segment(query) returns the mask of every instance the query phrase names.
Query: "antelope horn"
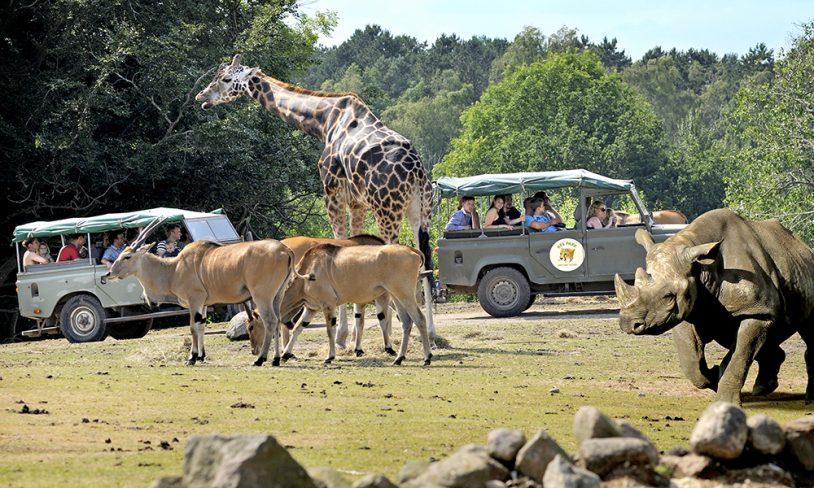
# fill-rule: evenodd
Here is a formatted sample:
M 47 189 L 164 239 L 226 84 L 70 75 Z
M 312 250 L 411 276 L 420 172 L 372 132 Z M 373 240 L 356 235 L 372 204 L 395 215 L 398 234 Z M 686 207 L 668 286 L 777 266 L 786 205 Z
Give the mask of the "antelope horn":
M 160 225 L 166 220 L 166 217 L 163 217 L 155 219 L 151 222 L 142 230 L 134 241 L 129 245 L 135 249 L 142 245 L 148 236 Z
M 634 286 L 628 285 L 617 273 L 614 279 L 615 291 L 621 307 L 624 308 L 639 298 L 639 290 Z

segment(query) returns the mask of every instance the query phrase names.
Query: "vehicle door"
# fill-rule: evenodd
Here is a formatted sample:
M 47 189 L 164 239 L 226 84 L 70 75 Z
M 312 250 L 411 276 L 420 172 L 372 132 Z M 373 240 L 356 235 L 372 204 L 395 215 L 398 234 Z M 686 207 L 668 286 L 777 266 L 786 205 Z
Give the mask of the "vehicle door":
M 646 228 L 644 224 L 636 224 L 600 229 L 586 229 L 586 243 L 588 275 L 592 281 L 611 281 L 617 272 L 625 278 L 633 277 L 637 267 L 645 266 L 645 250 L 635 241 L 635 233 L 637 229 Z
M 576 229 L 565 229 L 554 232 L 531 232 L 528 238 L 530 256 L 538 265 L 537 269 L 541 271 L 538 276 L 530 276 L 532 281 L 539 283 L 551 280 L 559 282 L 581 281 L 586 275 L 584 243 L 584 233 L 577 227 Z

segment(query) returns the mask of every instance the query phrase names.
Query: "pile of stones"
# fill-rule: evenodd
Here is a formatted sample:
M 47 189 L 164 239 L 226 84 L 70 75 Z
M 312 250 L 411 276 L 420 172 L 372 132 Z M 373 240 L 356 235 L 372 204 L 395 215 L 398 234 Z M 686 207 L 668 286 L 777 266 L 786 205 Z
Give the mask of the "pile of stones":
M 574 432 L 580 447 L 575 455 L 569 455 L 542 429 L 529 439 L 520 431 L 502 428 L 489 433 L 486 445 L 465 445 L 447 458 L 434 462 L 413 460 L 405 464 L 393 482 L 381 474 L 369 475 L 352 482 L 331 468 L 303 469 L 271 435 L 222 436 L 214 435 L 192 437 L 186 447 L 183 476 L 164 477 L 154 482 L 151 488 L 188 487 L 260 487 L 264 486 L 302 488 L 460 488 L 611 487 L 657 486 L 683 488 L 730 486 L 814 486 L 814 416 L 801 417 L 783 427 L 762 413 L 749 418 L 736 404 L 714 403 L 702 414 L 691 435 L 690 448 L 672 448 L 662 455 L 646 436 L 627 421 L 611 419 L 594 407 L 582 407 L 575 415 Z

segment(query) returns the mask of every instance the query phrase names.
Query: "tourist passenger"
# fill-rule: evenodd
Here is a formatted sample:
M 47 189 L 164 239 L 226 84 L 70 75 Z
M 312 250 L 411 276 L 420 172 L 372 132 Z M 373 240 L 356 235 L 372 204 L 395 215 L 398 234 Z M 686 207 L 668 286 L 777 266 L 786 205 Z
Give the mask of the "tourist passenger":
M 603 225 L 602 221 L 607 211 L 606 204 L 601 200 L 595 200 L 590 206 L 588 212 L 589 217 L 585 224 L 588 229 L 599 229 L 616 227 L 617 220 L 615 215 L 611 217 L 606 225 Z
M 39 255 L 47 260 L 48 264 L 54 262 L 52 255 L 51 257 L 50 249 L 47 243 L 45 242 L 40 242 L 39 245 Z
M 108 236 L 108 238 L 110 245 L 104 252 L 101 259 L 101 263 L 110 268 L 116 260 L 121 252 L 123 251 L 125 242 L 125 233 L 124 229 L 119 231 L 111 232 Z
M 80 249 L 83 248 L 86 242 L 86 237 L 83 233 L 69 236 L 69 242 L 61 248 L 58 254 L 57 262 L 61 262 L 75 260 L 81 258 Z
M 478 214 L 475 210 L 475 198 L 466 196 L 461 198 L 458 209 L 450 218 L 444 230 L 451 231 L 477 229 L 480 227 Z
M 513 198 L 511 194 L 507 194 L 503 196 L 505 204 L 503 209 L 500 213 L 504 223 L 512 225 L 520 224 L 524 220 L 523 215 L 513 204 Z
M 545 211 L 542 199 L 530 197 L 523 202 L 526 209 L 526 213 L 524 221 L 526 228 L 531 232 L 555 232 L 559 229 L 555 226 L 557 222 L 545 215 Z
M 166 258 L 177 256 L 183 248 L 183 244 L 181 241 L 181 225 L 176 223 L 177 224 L 169 224 L 166 229 L 166 239 L 159 242 L 156 248 L 156 253 L 159 257 Z
M 501 228 L 512 229 L 512 226 L 504 222 L 505 215 L 501 217 L 501 213 L 505 207 L 505 201 L 503 196 L 499 195 L 494 197 L 493 202 L 486 214 L 484 220 L 483 228 Z
M 35 238 L 27 238 L 22 243 L 22 247 L 26 249 L 26 250 L 23 256 L 23 268 L 35 264 L 47 264 L 50 262 L 39 254 L 39 241 Z

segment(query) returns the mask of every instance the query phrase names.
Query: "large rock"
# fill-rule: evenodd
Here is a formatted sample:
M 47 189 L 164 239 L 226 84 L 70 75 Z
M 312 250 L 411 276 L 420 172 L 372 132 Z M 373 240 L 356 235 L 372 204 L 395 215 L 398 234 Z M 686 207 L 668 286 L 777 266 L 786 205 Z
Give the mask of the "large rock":
M 428 469 L 432 463 L 430 461 L 420 460 L 412 460 L 406 462 L 402 467 L 396 477 L 396 483 L 400 485 L 405 483 L 418 477 Z
M 259 434 L 229 436 L 215 435 L 194 436 L 188 441 L 185 451 L 183 486 L 190 488 L 201 487 L 237 488 L 260 487 L 317 488 L 306 472 L 272 436 Z
M 608 438 L 588 439 L 581 443 L 579 450 L 580 464 L 585 468 L 604 478 L 618 467 L 622 466 L 635 468 L 653 466 L 658 463 L 659 453 L 651 443 L 640 439 L 620 437 Z
M 694 477 L 701 477 L 714 468 L 715 461 L 708 457 L 695 454 L 688 454 L 683 456 L 666 455 L 661 457 L 660 463 L 670 468 L 671 477 L 675 478 Z
M 616 423 L 622 437 L 628 437 L 640 439 L 652 443 L 652 442 L 648 437 L 632 424 L 626 420 L 617 420 Z
M 559 454 L 566 459 L 570 459 L 565 452 L 545 431 L 541 430 L 523 446 L 517 454 L 516 463 L 516 470 L 534 480 L 538 480 L 542 479 L 548 464 Z
M 564 457 L 557 455 L 547 466 L 543 479 L 543 486 L 547 488 L 551 487 L 562 488 L 599 488 L 601 484 L 601 480 L 596 474 L 584 469 L 574 466 Z
M 483 446 L 469 444 L 463 447 L 446 459 L 431 464 L 425 472 L 416 478 L 404 484 L 405 487 L 416 488 L 442 487 L 447 488 L 466 488 L 484 485 L 488 480 L 506 480 L 509 476 L 509 471 L 501 464 L 489 456 L 487 449 Z
M 786 434 L 786 438 L 789 449 L 799 461 L 804 468 L 809 471 L 814 471 L 814 416 L 807 416 L 795 420 L 787 424 L 785 428 Z
M 614 420 L 600 412 L 596 407 L 590 406 L 583 406 L 576 413 L 574 419 L 574 433 L 579 443 L 585 440 L 595 438 L 622 437 L 622 433 Z
M 749 432 L 748 438 L 751 445 L 758 452 L 768 455 L 775 455 L 781 453 L 786 444 L 785 434 L 780 424 L 764 414 L 759 414 L 751 416 L 747 420 L 747 425 Z
M 394 484 L 388 478 L 381 474 L 370 474 L 360 479 L 353 483 L 352 488 L 399 488 Z
M 492 457 L 510 466 L 514 465 L 515 459 L 518 452 L 526 442 L 525 435 L 520 431 L 503 428 L 492 430 L 488 435 L 487 442 L 487 450 Z
M 692 451 L 698 454 L 708 455 L 718 459 L 731 460 L 739 457 L 745 446 L 748 436 L 748 431 L 746 415 L 742 409 L 734 404 L 723 402 L 715 402 L 704 411 L 692 432 L 690 440 Z
M 317 468 L 312 468 L 307 471 L 317 488 L 351 488 L 351 482 L 333 468 L 325 467 L 315 467 Z
M 164 476 L 152 482 L 149 486 L 149 488 L 183 488 L 183 478 L 180 476 Z
M 237 314 L 230 319 L 226 333 L 227 338 L 233 341 L 248 340 L 249 338 L 247 326 L 248 326 L 248 314 L 244 311 Z

